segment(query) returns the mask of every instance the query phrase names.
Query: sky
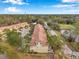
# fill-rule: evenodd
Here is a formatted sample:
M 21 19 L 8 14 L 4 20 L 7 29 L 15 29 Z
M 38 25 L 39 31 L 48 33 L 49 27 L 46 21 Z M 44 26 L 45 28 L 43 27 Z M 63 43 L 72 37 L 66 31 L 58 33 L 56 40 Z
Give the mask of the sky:
M 0 0 L 0 14 L 79 14 L 79 0 Z

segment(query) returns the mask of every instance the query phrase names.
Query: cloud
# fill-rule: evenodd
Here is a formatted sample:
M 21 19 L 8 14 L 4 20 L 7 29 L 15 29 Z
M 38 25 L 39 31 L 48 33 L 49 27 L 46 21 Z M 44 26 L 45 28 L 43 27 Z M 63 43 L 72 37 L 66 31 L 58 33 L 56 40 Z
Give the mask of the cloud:
M 56 5 L 52 5 L 51 7 L 59 8 L 68 7 L 74 7 L 76 5 L 70 4 L 72 5 L 64 4 L 60 4 Z
M 2 2 L 5 3 L 9 3 L 21 5 L 25 4 L 29 5 L 30 4 L 26 2 L 22 2 L 22 0 L 6 0 Z
M 48 7 L 52 8 L 50 7 L 55 8 L 68 8 L 73 7 L 71 8 L 75 7 L 79 7 L 78 6 L 77 4 L 57 4 L 55 5 L 43 6 L 45 8 L 50 8 Z
M 64 14 L 79 14 L 79 9 L 68 9 L 70 10 L 65 10 L 60 13 Z
M 17 12 L 21 12 L 23 10 L 19 9 L 15 8 L 17 7 L 7 7 L 9 8 L 5 8 L 4 11 L 9 12 L 16 13 Z
M 46 9 L 44 10 L 48 9 L 49 10 L 49 8 L 51 12 L 49 13 L 54 14 L 79 14 L 79 4 L 68 4 L 62 3 L 64 4 L 59 4 L 50 5 L 48 6 L 49 5 L 45 6 L 42 7 Z M 50 11 L 48 11 L 48 12 L 49 12 Z
M 62 0 L 62 2 L 79 2 L 79 0 Z

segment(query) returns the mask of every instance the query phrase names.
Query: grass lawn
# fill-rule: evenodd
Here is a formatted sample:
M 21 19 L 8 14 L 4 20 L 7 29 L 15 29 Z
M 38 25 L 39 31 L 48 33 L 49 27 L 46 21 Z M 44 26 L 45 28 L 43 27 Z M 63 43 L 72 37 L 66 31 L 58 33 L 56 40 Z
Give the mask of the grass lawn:
M 64 54 L 60 49 L 58 51 L 57 49 L 55 56 L 56 54 L 57 59 L 67 59 L 69 58 L 65 55 Z M 57 34 L 58 39 L 60 39 L 62 44 L 62 47 L 65 43 L 65 39 L 62 37 L 60 32 L 56 31 L 55 31 Z
M 74 29 L 76 28 L 72 25 L 66 24 L 59 24 L 61 30 L 62 29 Z
M 11 59 L 19 59 L 19 58 L 13 47 L 11 47 L 8 43 L 2 42 L 0 42 L 0 47 L 3 51 L 7 52 L 8 58 Z
M 21 52 L 16 50 L 15 47 L 13 47 L 7 43 L 5 42 L 0 42 L 0 48 L 4 51 L 6 51 L 9 59 L 48 59 L 48 54 L 29 54 L 27 53 L 28 54 L 24 53 Z
M 73 42 L 67 42 L 67 44 L 71 49 L 71 50 L 79 52 L 79 43 Z
M 59 50 L 55 52 L 56 59 L 67 59 L 69 58 L 65 55 L 64 54 L 61 50 Z

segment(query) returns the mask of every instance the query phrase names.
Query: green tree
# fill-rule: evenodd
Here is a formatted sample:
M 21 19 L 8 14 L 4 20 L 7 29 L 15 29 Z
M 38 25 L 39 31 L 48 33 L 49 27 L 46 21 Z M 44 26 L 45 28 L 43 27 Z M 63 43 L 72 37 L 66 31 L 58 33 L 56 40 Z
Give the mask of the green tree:
M 20 43 L 21 39 L 19 33 L 15 30 L 14 29 L 12 30 L 7 29 L 6 31 L 5 29 L 5 33 L 7 37 L 7 42 L 10 42 L 8 43 L 14 46 L 20 46 Z
M 49 22 L 48 25 L 51 29 L 56 30 L 60 30 L 60 28 L 58 24 L 58 23 Z
M 25 52 L 29 52 L 30 48 L 29 45 L 31 37 L 30 39 L 29 34 L 28 34 L 23 37 L 25 38 L 22 38 L 21 43 L 21 51 L 27 53 Z
M 73 24 L 75 28 L 75 33 L 78 34 L 79 34 L 79 20 L 77 21 Z
M 48 41 L 49 45 L 51 46 L 54 51 L 54 52 L 60 49 L 61 49 L 63 42 L 62 44 L 61 40 L 59 36 L 52 36 L 54 37 L 50 36 L 51 35 L 47 33 Z

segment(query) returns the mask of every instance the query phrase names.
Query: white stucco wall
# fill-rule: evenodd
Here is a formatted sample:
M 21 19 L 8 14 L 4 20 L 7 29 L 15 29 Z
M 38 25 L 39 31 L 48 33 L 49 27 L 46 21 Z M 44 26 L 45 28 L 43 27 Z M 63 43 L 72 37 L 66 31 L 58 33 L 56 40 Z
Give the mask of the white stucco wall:
M 35 51 L 33 52 L 44 53 L 48 53 L 48 46 L 42 46 L 39 41 L 35 46 L 31 46 L 30 49 L 31 50 Z

